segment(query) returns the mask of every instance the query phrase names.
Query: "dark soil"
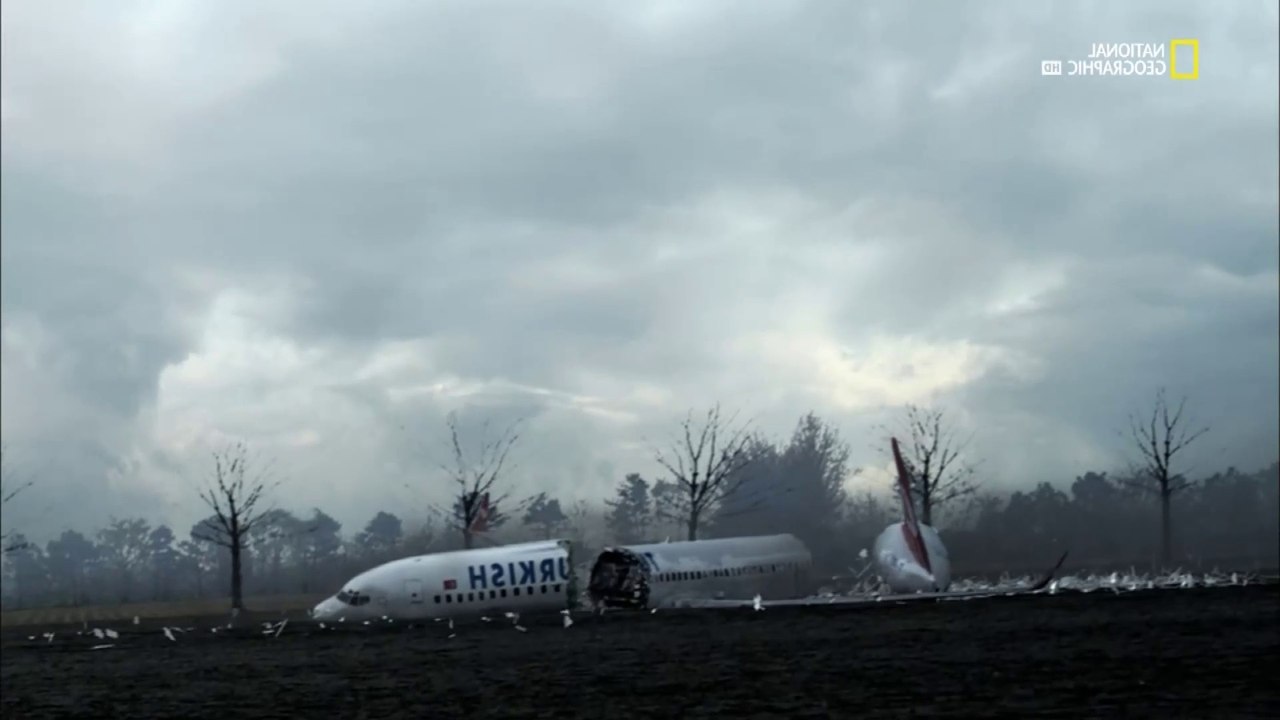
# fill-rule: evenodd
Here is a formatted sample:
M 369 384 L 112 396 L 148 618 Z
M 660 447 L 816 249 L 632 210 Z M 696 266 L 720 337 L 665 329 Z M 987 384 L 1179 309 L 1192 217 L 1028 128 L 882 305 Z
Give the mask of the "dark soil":
M 1280 586 L 1082 594 L 895 605 L 719 611 L 679 611 L 580 618 L 566 630 L 557 618 L 521 619 L 522 633 L 507 619 L 412 628 L 373 625 L 325 629 L 293 620 L 276 636 L 264 635 L 260 625 L 212 633 L 208 622 L 179 624 L 193 629 L 167 640 L 159 624 L 117 626 L 118 639 L 97 639 L 81 627 L 59 628 L 50 643 L 38 628 L 5 631 L 0 669 L 0 704 L 5 718 L 357 718 L 593 717 L 597 718 L 764 717 L 1008 716 L 1107 717 L 1280 717 L 1274 672 L 1280 643 Z

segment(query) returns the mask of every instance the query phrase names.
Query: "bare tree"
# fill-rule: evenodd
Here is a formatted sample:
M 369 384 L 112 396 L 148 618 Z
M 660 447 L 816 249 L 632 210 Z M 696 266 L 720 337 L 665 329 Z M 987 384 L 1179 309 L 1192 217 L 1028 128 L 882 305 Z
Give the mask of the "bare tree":
M 6 506 L 19 494 L 33 485 L 35 480 L 29 480 L 15 484 L 14 472 L 4 458 L 5 448 L 0 445 L 0 509 Z M 25 548 L 29 543 L 16 541 L 20 534 L 5 529 L 0 531 L 0 554 L 7 554 Z
M 278 485 L 278 481 L 269 481 L 269 466 L 261 471 L 251 471 L 247 449 L 243 443 L 237 443 L 213 454 L 214 470 L 208 486 L 200 490 L 200 497 L 215 513 L 214 518 L 200 525 L 198 531 L 192 531 L 192 538 L 229 549 L 231 561 L 231 601 L 233 610 L 243 609 L 242 585 L 242 556 L 254 527 L 270 514 L 271 507 L 259 507 L 266 492 Z
M 683 438 L 674 442 L 671 452 L 655 451 L 655 458 L 672 476 L 673 491 L 657 493 L 663 498 L 658 513 L 670 520 L 679 520 L 687 526 L 687 540 L 696 540 L 700 521 L 714 511 L 720 503 L 740 490 L 747 477 L 742 471 L 750 462 L 747 446 L 751 438 L 747 433 L 745 424 L 736 429 L 732 427 L 735 415 L 726 420 L 722 418 L 719 403 L 709 410 L 700 428 L 695 430 L 692 410 L 682 424 Z
M 1129 478 L 1120 480 L 1124 485 L 1158 496 L 1161 508 L 1161 559 L 1166 566 L 1172 561 L 1171 501 L 1174 495 L 1191 487 L 1194 483 L 1181 474 L 1175 473 L 1171 466 L 1176 455 L 1209 430 L 1207 426 L 1189 434 L 1184 427 L 1179 427 L 1186 401 L 1184 396 L 1171 416 L 1164 391 L 1160 388 L 1148 423 L 1142 424 L 1131 414 L 1129 419 L 1132 439 L 1139 451 L 1142 459 Z
M 909 404 L 904 412 L 908 441 L 903 449 L 904 461 L 911 476 L 910 483 L 913 497 L 919 502 L 920 522 L 932 526 L 935 509 L 943 508 L 957 500 L 974 494 L 978 487 L 975 467 L 963 461 L 961 456 L 973 437 L 958 441 L 955 431 L 945 422 L 943 410 L 922 408 Z
M 507 518 L 499 509 L 510 493 L 504 493 L 493 498 L 493 492 L 501 477 L 511 450 L 520 437 L 517 429 L 522 420 L 516 419 L 496 440 L 489 437 L 489 422 L 485 422 L 482 428 L 481 448 L 474 462 L 469 462 L 462 448 L 456 413 L 451 412 L 447 418 L 453 461 L 452 465 L 442 464 L 442 468 L 457 486 L 452 508 L 445 515 L 462 534 L 465 548 L 472 549 L 475 535 L 503 524 Z

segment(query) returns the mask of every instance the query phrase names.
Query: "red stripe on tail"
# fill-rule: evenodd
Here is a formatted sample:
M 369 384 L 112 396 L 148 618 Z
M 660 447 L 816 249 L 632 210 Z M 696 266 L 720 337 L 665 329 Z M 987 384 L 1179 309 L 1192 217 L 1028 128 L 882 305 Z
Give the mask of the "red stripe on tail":
M 898 475 L 898 484 L 900 497 L 903 508 L 903 533 L 908 547 L 917 563 L 927 571 L 932 573 L 931 565 L 916 516 L 912 499 L 910 483 L 911 476 L 901 455 L 897 438 L 891 438 L 891 444 Z
M 490 504 L 489 495 L 487 492 L 480 495 L 478 507 L 475 512 L 470 529 L 474 533 L 482 533 L 487 532 L 490 512 Z

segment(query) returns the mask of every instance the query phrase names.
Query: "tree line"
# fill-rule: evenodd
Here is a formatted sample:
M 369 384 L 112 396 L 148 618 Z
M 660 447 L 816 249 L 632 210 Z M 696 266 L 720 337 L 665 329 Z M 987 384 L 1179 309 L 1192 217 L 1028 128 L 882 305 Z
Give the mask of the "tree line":
M 343 533 L 341 524 L 318 507 L 301 515 L 273 506 L 276 482 L 269 464 L 258 464 L 242 443 L 215 453 L 207 482 L 196 493 L 211 513 L 182 535 L 142 518 L 115 518 L 91 537 L 70 529 L 41 548 L 6 528 L 3 577 L 4 607 L 96 604 L 230 596 L 235 607 L 253 595 L 329 593 L 358 571 L 400 556 L 538 538 L 570 537 L 581 558 L 608 544 L 784 532 L 798 535 L 812 551 L 821 574 L 848 575 L 879 532 L 902 514 L 886 494 L 850 491 L 850 447 L 837 430 L 811 412 L 800 419 L 789 439 L 772 441 L 714 407 L 699 416 L 689 413 L 669 447 L 653 451 L 664 478 L 627 474 L 598 507 L 581 501 L 566 508 L 544 491 L 513 502 L 508 460 L 519 439 L 519 420 L 494 438 L 483 428 L 477 452 L 465 453 L 456 415 L 447 419 L 450 459 L 437 474 L 453 487 L 451 503 L 433 508 L 426 522 L 410 531 L 393 512 L 380 511 L 355 533 Z M 985 487 L 967 445 L 939 409 L 906 407 L 900 427 L 882 429 L 902 439 L 920 519 L 940 528 L 957 573 L 1031 572 L 1065 549 L 1077 568 L 1229 565 L 1233 567 L 1275 566 L 1280 536 L 1280 463 L 1250 473 L 1231 468 L 1194 480 L 1178 470 L 1178 454 L 1207 430 L 1186 431 L 1185 401 L 1170 407 L 1161 391 L 1150 415 L 1132 423 L 1135 463 L 1118 473 L 1087 471 L 1063 490 L 1049 482 L 1003 496 Z M 7 504 L 30 482 L 0 494 Z

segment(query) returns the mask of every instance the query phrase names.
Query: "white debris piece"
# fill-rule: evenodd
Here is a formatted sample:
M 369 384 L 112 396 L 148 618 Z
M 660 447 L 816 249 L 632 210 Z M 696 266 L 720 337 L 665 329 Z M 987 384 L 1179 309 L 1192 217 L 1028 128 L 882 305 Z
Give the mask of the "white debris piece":
M 517 624 L 514 626 L 518 631 L 523 632 L 527 632 L 527 630 L 524 626 Z
M 112 639 L 118 639 L 118 633 L 111 629 L 106 629 L 105 632 L 106 636 Z
M 567 629 L 573 625 L 573 620 L 567 613 L 563 617 L 563 628 Z
M 96 645 L 91 647 L 91 650 L 95 650 L 106 649 L 111 648 L 116 646 L 113 644 L 102 644 Z
M 92 628 L 92 632 L 95 637 L 99 639 L 104 639 L 104 634 L 102 630 L 98 628 Z
M 140 624 L 140 620 L 139 616 L 135 615 L 133 619 L 133 625 L 137 626 L 138 625 Z
M 758 612 L 763 610 L 762 597 L 758 594 L 753 597 L 753 609 Z
M 454 639 L 456 636 L 456 634 L 450 634 L 448 637 L 448 639 Z
M 451 617 L 448 621 L 448 626 L 450 630 L 454 629 L 454 622 L 452 618 Z
M 44 637 L 46 638 L 47 643 L 51 643 L 56 635 L 52 632 L 44 633 Z
M 279 637 L 279 636 L 289 621 L 286 619 L 281 621 L 275 631 L 274 637 Z
M 171 629 L 167 626 L 162 629 L 164 634 L 171 642 L 176 642 L 176 638 L 175 638 Z

